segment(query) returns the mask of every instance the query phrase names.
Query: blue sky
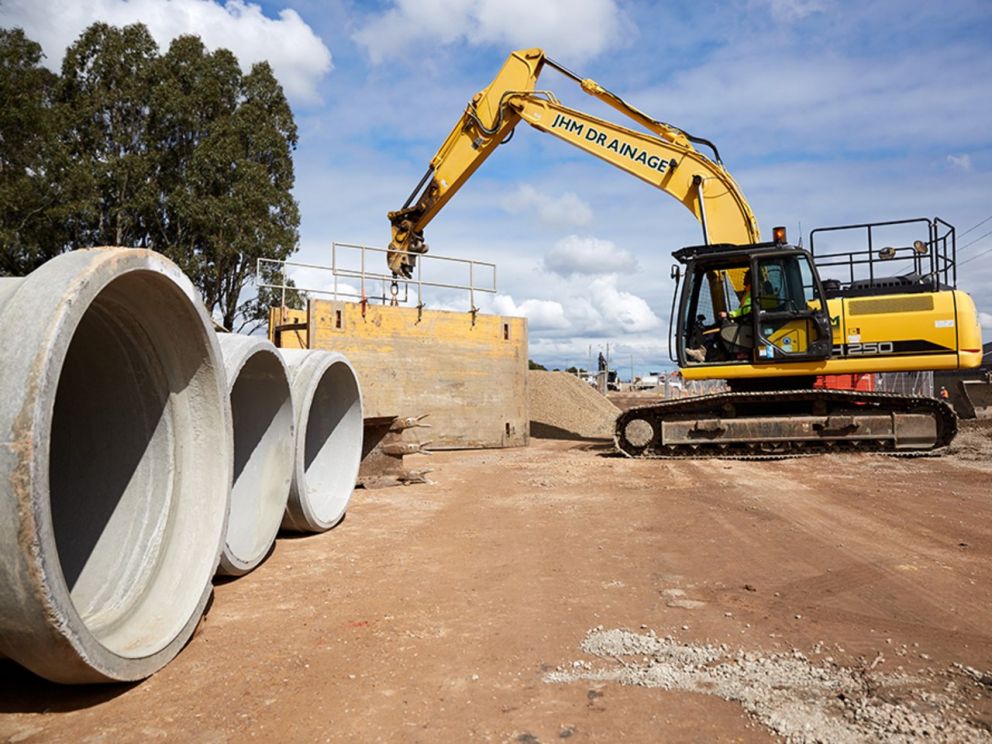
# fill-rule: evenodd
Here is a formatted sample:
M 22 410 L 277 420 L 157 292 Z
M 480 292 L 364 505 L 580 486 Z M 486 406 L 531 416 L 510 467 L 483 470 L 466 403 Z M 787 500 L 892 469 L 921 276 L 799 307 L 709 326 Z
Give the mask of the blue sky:
M 293 104 L 301 136 L 295 160 L 302 223 L 299 261 L 328 264 L 332 240 L 383 246 L 389 239 L 385 212 L 400 207 L 472 94 L 486 85 L 512 49 L 536 46 L 656 117 L 717 143 L 725 163 L 747 196 L 766 236 L 773 225 L 786 224 L 793 238 L 815 226 L 926 216 L 944 218 L 964 233 L 992 213 L 992 2 L 958 0 L 936 3 L 764 0 L 676 3 L 605 0 L 387 0 L 367 3 L 311 0 L 219 4 L 206 0 L 4 0 L 0 10 L 3 26 L 20 25 L 42 44 L 53 65 L 83 27 L 94 20 L 124 23 L 142 19 L 162 46 L 180 32 L 198 32 L 211 47 L 229 46 L 243 62 L 269 58 Z M 497 151 L 429 227 L 426 235 L 434 253 L 496 262 L 500 295 L 479 302 L 485 310 L 529 316 L 532 358 L 554 366 L 583 363 L 608 343 L 625 371 L 632 358 L 638 373 L 666 365 L 671 250 L 699 242 L 699 226 L 676 201 L 599 161 L 522 125 L 513 142 Z M 992 233 L 992 219 L 960 239 L 961 287 L 975 296 L 992 339 Z M 553 89 L 566 104 L 619 120 L 550 69 L 538 86 Z M 467 298 L 451 292 L 429 297 L 435 307 L 467 309 Z M 296 276 L 306 286 L 330 286 L 321 271 Z

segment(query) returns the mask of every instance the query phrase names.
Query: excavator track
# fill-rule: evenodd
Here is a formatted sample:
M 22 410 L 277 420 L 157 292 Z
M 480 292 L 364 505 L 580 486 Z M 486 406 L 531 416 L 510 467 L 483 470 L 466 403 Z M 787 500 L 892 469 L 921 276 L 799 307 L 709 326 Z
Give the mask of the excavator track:
M 615 446 L 620 453 L 633 458 L 683 459 L 687 458 L 776 459 L 848 451 L 907 456 L 925 455 L 950 444 L 957 432 L 957 416 L 949 405 L 934 398 L 838 390 L 788 390 L 768 392 L 732 392 L 670 401 L 632 408 L 619 415 L 615 428 Z

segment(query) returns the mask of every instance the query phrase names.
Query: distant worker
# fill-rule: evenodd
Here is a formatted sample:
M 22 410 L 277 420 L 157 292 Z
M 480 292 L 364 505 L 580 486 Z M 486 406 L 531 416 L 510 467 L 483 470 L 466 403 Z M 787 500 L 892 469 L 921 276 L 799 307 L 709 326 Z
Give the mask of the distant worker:
M 949 399 L 949 391 L 945 386 L 941 386 L 939 391 L 939 395 L 940 399 L 945 400 Z
M 607 361 L 603 353 L 600 351 L 598 358 L 598 371 L 602 372 L 607 370 Z
M 752 300 L 751 295 L 752 286 L 751 283 L 751 270 L 747 269 L 743 278 L 743 293 L 740 297 L 740 302 L 739 307 L 728 312 L 720 311 L 720 318 L 730 318 L 736 320 L 751 313 Z

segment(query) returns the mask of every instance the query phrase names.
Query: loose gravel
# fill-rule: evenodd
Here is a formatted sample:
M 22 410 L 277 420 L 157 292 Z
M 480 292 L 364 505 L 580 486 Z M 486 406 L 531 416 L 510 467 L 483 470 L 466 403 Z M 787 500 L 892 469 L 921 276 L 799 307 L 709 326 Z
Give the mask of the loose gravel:
M 568 373 L 533 370 L 528 373 L 528 397 L 531 425 L 531 435 L 539 437 L 573 437 L 595 439 L 613 439 L 615 420 L 621 411 L 590 385 L 577 377 Z
M 959 420 L 959 429 L 958 434 L 946 450 L 946 454 L 957 456 L 959 459 L 969 461 L 988 462 L 992 461 L 992 419 L 988 418 L 981 419 Z
M 923 739 L 933 742 L 992 742 L 992 733 L 976 716 L 970 701 L 990 693 L 982 672 L 968 668 L 941 674 L 931 671 L 916 676 L 880 672 L 876 667 L 885 659 L 881 656 L 856 668 L 841 666 L 828 657 L 817 663 L 796 649 L 788 653 L 734 650 L 725 645 L 692 644 L 656 635 L 653 630 L 641 635 L 624 629 L 605 630 L 601 627 L 591 630 L 581 647 L 587 654 L 611 662 L 607 665 L 580 660 L 545 675 L 546 683 L 563 683 L 581 680 L 614 681 L 628 685 L 697 692 L 740 703 L 752 718 L 791 743 L 915 742 Z M 938 692 L 933 691 L 935 681 L 943 685 Z

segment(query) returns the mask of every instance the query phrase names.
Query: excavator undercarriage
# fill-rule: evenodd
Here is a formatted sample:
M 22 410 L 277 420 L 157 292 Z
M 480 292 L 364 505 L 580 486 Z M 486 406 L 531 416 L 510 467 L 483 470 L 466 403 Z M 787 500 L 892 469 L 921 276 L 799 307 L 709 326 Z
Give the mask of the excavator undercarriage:
M 631 408 L 618 417 L 615 430 L 615 447 L 626 456 L 644 458 L 692 458 L 765 459 L 849 451 L 859 451 L 898 455 L 919 455 L 948 445 L 957 433 L 957 418 L 951 406 L 934 398 L 840 390 L 792 390 L 765 392 L 732 392 L 677 400 Z

